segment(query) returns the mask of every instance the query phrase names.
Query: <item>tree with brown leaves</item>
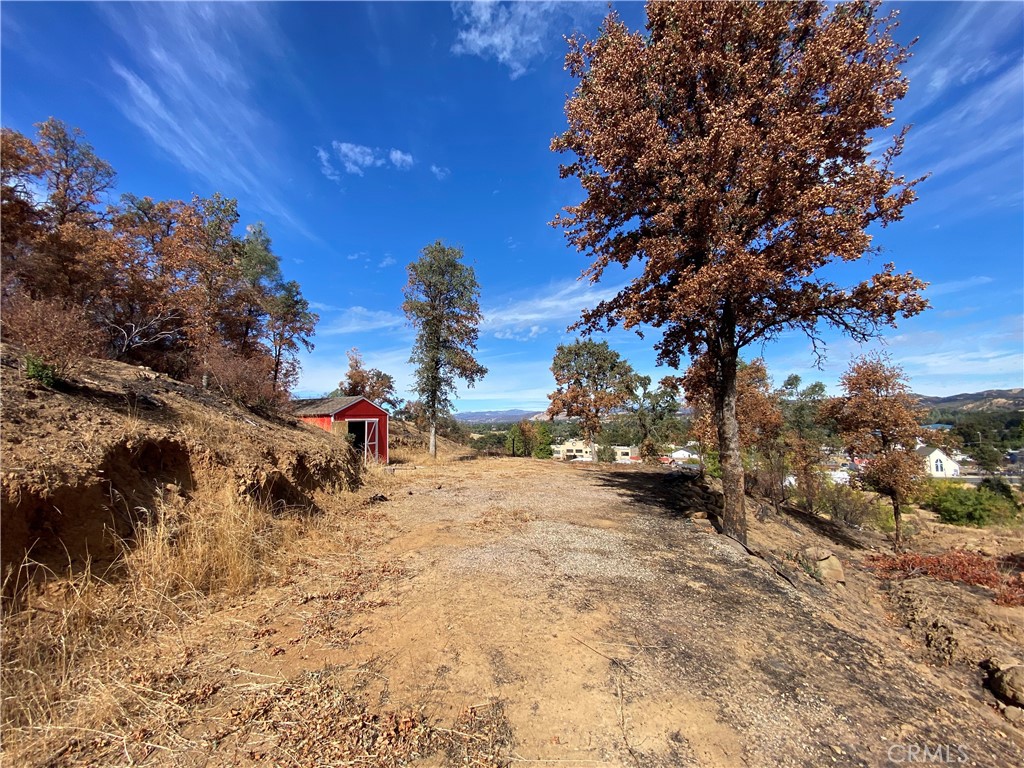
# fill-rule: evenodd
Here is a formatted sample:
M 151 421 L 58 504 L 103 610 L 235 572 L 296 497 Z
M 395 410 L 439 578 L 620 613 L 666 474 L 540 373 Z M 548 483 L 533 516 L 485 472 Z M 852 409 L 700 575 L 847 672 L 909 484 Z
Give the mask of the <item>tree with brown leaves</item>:
M 594 259 L 585 275 L 597 282 L 610 265 L 639 262 L 643 272 L 614 297 L 585 312 L 579 325 L 589 332 L 614 326 L 659 328 L 658 361 L 678 369 L 681 356 L 707 360 L 725 491 L 724 531 L 745 542 L 744 478 L 736 413 L 736 376 L 740 350 L 792 328 L 807 333 L 820 355 L 823 323 L 862 341 L 928 306 L 919 293 L 925 283 L 886 264 L 876 275 L 845 289 L 818 272 L 834 262 L 854 262 L 873 251 L 869 226 L 896 222 L 914 198 L 915 183 L 895 174 L 890 167 L 903 148 L 906 129 L 898 132 L 881 155 L 873 158 L 868 148 L 875 133 L 892 125 L 893 104 L 908 91 L 901 69 L 910 52 L 893 40 L 894 17 L 877 17 L 877 1 L 830 6 L 816 2 L 649 2 L 647 34 L 631 33 L 613 12 L 594 41 L 571 38 L 565 67 L 580 81 L 566 105 L 568 129 L 552 141 L 552 150 L 576 154 L 576 160 L 560 168 L 562 177 L 578 176 L 587 197 L 554 219 L 571 243 Z
M 584 437 L 590 444 L 594 462 L 598 460 L 596 439 L 601 431 L 603 419 L 616 409 L 623 407 L 632 395 L 636 384 L 636 374 L 630 365 L 604 341 L 598 343 L 588 339 L 558 346 L 551 367 L 557 386 L 557 390 L 549 395 L 550 403 L 547 413 L 550 419 L 564 413 L 567 418 L 578 420 Z
M 923 413 L 912 395 L 904 372 L 885 356 L 875 355 L 855 359 L 840 381 L 844 395 L 827 401 L 821 409 L 822 418 L 833 422 L 850 456 L 864 458 L 867 462 L 861 476 L 866 485 L 889 498 L 892 505 L 895 527 L 895 550 L 900 551 L 903 543 L 901 511 L 903 505 L 924 478 L 924 464 L 916 452 L 918 439 L 922 434 L 920 423 Z
M 783 421 L 779 395 L 774 390 L 763 359 L 758 358 L 748 363 L 738 361 L 736 389 L 738 432 L 741 451 L 751 457 L 770 458 L 772 453 L 777 450 L 782 431 Z M 691 434 L 701 446 L 717 445 L 717 437 L 714 416 L 714 394 L 709 382 L 710 378 L 708 366 L 694 365 L 682 379 L 688 402 L 694 410 L 695 417 L 691 426 Z
M 362 356 L 357 348 L 352 348 L 347 352 L 349 367 L 344 380 L 340 382 L 336 392 L 338 396 L 362 396 L 379 405 L 386 405 L 396 411 L 401 406 L 401 400 L 397 394 L 393 376 L 375 368 L 366 368 L 363 361 Z

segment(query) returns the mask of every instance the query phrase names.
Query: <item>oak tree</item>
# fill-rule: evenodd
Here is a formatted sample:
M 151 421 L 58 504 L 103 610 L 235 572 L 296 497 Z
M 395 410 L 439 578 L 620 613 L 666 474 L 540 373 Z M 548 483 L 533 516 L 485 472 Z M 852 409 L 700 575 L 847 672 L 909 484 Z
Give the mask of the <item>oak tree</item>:
M 886 264 L 874 276 L 845 288 L 820 272 L 827 264 L 856 261 L 874 250 L 868 227 L 896 222 L 915 197 L 914 184 L 891 170 L 903 147 L 906 129 L 897 132 L 881 155 L 873 155 L 870 146 L 878 131 L 891 127 L 893 105 L 909 87 L 901 71 L 910 51 L 893 40 L 894 16 L 879 17 L 877 1 L 833 5 L 817 2 L 649 2 L 645 34 L 631 31 L 612 12 L 594 41 L 571 37 L 565 66 L 579 82 L 565 106 L 569 129 L 552 141 L 552 150 L 574 154 L 577 159 L 561 167 L 561 177 L 578 177 L 586 197 L 554 220 L 574 245 L 593 259 L 585 275 L 597 282 L 611 265 L 639 262 L 641 273 L 614 297 L 585 312 L 579 325 L 589 332 L 613 326 L 661 328 L 657 360 L 677 369 L 681 356 L 707 361 L 725 491 L 724 529 L 745 542 L 744 478 L 736 413 L 736 373 L 740 351 L 791 328 L 806 333 L 821 353 L 823 323 L 862 341 L 928 306 L 919 293 L 925 283 Z
M 663 377 L 657 388 L 652 388 L 652 381 L 650 376 L 635 376 L 632 389 L 625 407 L 629 414 L 628 423 L 635 431 L 641 459 L 650 462 L 657 462 L 661 453 L 660 446 L 672 432 L 681 432 L 682 425 L 678 417 L 680 406 L 678 399 L 678 381 L 673 377 Z
M 440 239 L 422 249 L 420 258 L 407 266 L 408 278 L 404 291 L 403 309 L 409 323 L 416 329 L 417 334 L 410 361 L 415 367 L 415 388 L 430 432 L 429 449 L 431 456 L 436 457 L 436 438 L 438 419 L 450 412 L 457 379 L 463 379 L 471 387 L 486 374 L 488 370 L 476 360 L 475 355 L 482 316 L 479 305 L 479 288 L 474 269 L 462 261 L 464 255 L 461 248 L 447 246 Z
M 557 346 L 551 368 L 557 387 L 556 391 L 549 395 L 550 404 L 547 413 L 552 419 L 563 413 L 570 419 L 578 421 L 585 440 L 590 443 L 594 460 L 599 459 L 595 441 L 601 431 L 603 418 L 625 405 L 634 390 L 636 374 L 631 366 L 604 341 L 600 342 L 585 339 Z
M 401 406 L 401 400 L 397 394 L 393 376 L 375 368 L 366 368 L 358 348 L 352 348 L 347 352 L 349 367 L 344 380 L 340 382 L 336 394 L 347 396 L 362 396 L 379 405 L 385 405 L 396 410 Z
M 904 504 L 925 477 L 924 462 L 915 451 L 921 434 L 920 420 L 924 414 L 911 392 L 904 371 L 882 355 L 873 355 L 855 359 L 840 380 L 843 396 L 828 400 L 822 407 L 822 417 L 833 422 L 851 458 L 858 457 L 866 460 L 861 477 L 870 488 L 888 497 L 892 505 L 895 527 L 895 550 L 900 551 L 903 543 L 901 512 Z

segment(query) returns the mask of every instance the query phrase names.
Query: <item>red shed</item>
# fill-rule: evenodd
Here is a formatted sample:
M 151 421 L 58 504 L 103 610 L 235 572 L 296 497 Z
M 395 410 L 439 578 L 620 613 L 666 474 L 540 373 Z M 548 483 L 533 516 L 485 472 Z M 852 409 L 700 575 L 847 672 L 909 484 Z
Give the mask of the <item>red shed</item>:
M 353 445 L 358 450 L 362 450 L 365 458 L 388 463 L 388 424 L 389 414 L 383 409 L 361 396 L 348 396 L 301 401 L 295 413 L 302 421 L 315 425 L 333 434 L 353 436 Z

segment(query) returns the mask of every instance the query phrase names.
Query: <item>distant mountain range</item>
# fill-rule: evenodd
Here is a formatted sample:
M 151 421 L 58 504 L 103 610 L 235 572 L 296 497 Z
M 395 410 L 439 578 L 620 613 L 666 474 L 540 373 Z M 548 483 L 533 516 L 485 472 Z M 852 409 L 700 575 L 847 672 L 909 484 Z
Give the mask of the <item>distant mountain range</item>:
M 525 418 L 529 419 L 542 413 L 532 410 L 511 409 L 507 410 L 483 411 L 469 411 L 456 413 L 454 416 L 456 420 L 466 423 L 486 424 L 516 422 L 520 421 Z
M 944 397 L 936 397 L 919 395 L 921 405 L 930 408 L 938 408 L 954 410 L 961 410 L 970 412 L 1024 409 L 1024 388 L 1015 388 L 1000 390 L 987 390 L 975 393 L 965 393 Z
M 1024 409 L 1024 388 L 998 390 L 987 390 L 975 393 L 965 393 L 944 397 L 917 395 L 922 405 L 928 408 L 939 408 L 972 412 L 983 411 L 1012 410 Z M 525 418 L 531 420 L 546 419 L 546 413 L 542 411 L 515 409 L 506 410 L 476 411 L 458 412 L 455 416 L 456 420 L 464 423 L 487 424 L 517 422 Z

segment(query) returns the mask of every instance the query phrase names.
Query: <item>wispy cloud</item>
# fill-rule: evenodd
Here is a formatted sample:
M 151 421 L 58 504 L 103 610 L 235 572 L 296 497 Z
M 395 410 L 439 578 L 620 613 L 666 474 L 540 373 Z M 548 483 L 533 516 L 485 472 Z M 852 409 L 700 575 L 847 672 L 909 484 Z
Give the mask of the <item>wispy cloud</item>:
M 330 312 L 345 311 L 344 307 L 329 304 L 316 301 L 310 301 L 309 303 L 311 308 L 316 310 L 319 312 Z
M 443 180 L 448 177 L 451 173 L 450 169 L 432 164 L 429 169 L 438 180 Z
M 927 297 L 933 297 L 955 293 L 991 283 L 993 278 L 986 276 L 973 276 L 962 280 L 952 281 L 930 285 L 926 290 Z
M 591 18 L 600 14 L 604 6 L 597 3 L 519 2 L 493 2 L 456 2 L 452 4 L 453 16 L 458 26 L 457 37 L 450 51 L 457 55 L 472 55 L 497 61 L 508 68 L 511 79 L 516 79 L 525 74 L 534 60 L 542 58 L 562 45 L 562 33 L 567 19 L 573 23 L 579 18 Z
M 389 254 L 388 253 L 378 264 L 378 268 L 383 269 L 391 266 L 397 263 L 396 259 Z
M 495 338 L 506 340 L 529 341 L 534 339 L 548 331 L 546 327 L 538 325 L 532 325 L 523 332 L 520 333 L 510 329 L 503 329 L 499 330 L 494 333 Z
M 340 181 L 340 175 L 331 162 L 330 154 L 323 148 L 317 146 L 316 150 L 321 166 L 321 172 L 329 179 L 335 181 Z
M 912 178 L 930 173 L 930 178 L 919 187 L 921 205 L 917 210 L 928 210 L 931 216 L 948 209 L 957 220 L 990 211 L 993 206 L 1019 205 L 1024 184 L 1024 146 L 1020 139 L 1024 112 L 1021 94 L 1024 83 L 1024 61 L 1021 57 L 1020 30 L 1024 20 L 1024 6 L 1018 3 L 978 3 L 974 4 L 935 6 L 936 29 L 923 36 L 907 69 L 911 89 L 905 101 L 897 106 L 895 117 L 899 123 L 913 123 L 899 168 Z
M 937 32 L 919 43 L 906 71 L 912 86 L 907 102 L 911 115 L 941 99 L 952 89 L 968 85 L 1002 68 L 1010 60 L 1001 46 L 1018 36 L 1022 21 L 1022 9 L 1018 3 L 974 3 L 957 6 L 954 11 L 945 15 L 945 23 Z
M 360 306 L 354 306 L 345 309 L 342 317 L 329 325 L 318 328 L 318 335 L 327 336 L 346 334 L 356 334 L 374 331 L 399 328 L 405 325 L 405 317 L 392 312 L 373 310 Z
M 209 184 L 213 191 L 224 191 L 313 237 L 287 205 L 283 190 L 289 173 L 274 162 L 279 153 L 267 149 L 280 146 L 283 140 L 274 122 L 262 112 L 254 93 L 254 75 L 264 64 L 252 52 L 281 52 L 280 35 L 267 6 L 251 4 L 173 4 L 147 4 L 143 7 L 115 4 L 100 7 L 111 28 L 124 39 L 130 58 L 110 58 L 110 66 L 124 88 L 111 95 L 120 112 L 173 160 Z M 274 68 L 287 69 L 287 61 L 278 53 L 269 53 Z
M 547 332 L 549 326 L 559 327 L 559 332 L 579 318 L 582 311 L 614 296 L 623 286 L 593 285 L 583 281 L 574 280 L 553 285 L 544 292 L 520 299 L 510 299 L 484 310 L 483 331 L 492 333 L 498 338 L 532 338 Z

